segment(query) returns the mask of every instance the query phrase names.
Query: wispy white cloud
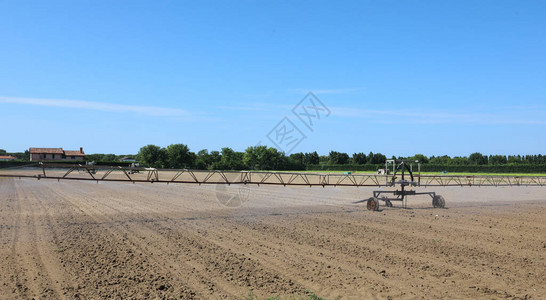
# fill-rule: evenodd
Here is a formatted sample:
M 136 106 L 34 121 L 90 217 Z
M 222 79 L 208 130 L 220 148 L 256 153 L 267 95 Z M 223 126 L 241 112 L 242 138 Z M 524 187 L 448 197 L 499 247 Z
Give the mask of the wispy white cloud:
M 346 107 L 330 107 L 333 116 L 366 119 L 372 122 L 378 123 L 395 124 L 441 124 L 445 123 L 460 124 L 507 125 L 546 125 L 546 121 L 534 110 L 518 111 L 517 115 L 514 115 L 513 111 L 508 109 L 504 110 L 495 109 L 486 112 L 469 110 L 464 112 L 426 109 L 395 109 L 391 110 L 385 109 L 365 109 Z
M 0 97 L 0 103 L 20 104 L 25 105 L 42 106 L 79 109 L 88 110 L 93 110 L 111 112 L 134 113 L 151 116 L 190 116 L 189 112 L 183 109 L 163 107 L 153 106 L 127 105 L 91 101 L 73 100 L 50 99 L 32 98 L 6 97 Z

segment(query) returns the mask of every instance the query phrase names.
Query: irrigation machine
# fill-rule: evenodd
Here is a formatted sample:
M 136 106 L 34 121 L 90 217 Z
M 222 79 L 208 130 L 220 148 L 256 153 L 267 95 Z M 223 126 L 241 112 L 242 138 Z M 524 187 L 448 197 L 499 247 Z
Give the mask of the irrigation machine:
M 259 171 L 235 171 L 145 168 L 134 164 L 130 166 L 109 166 L 78 164 L 64 164 L 43 162 L 12 168 L 0 169 L 0 177 L 66 180 L 109 181 L 113 182 L 148 183 L 210 184 L 223 185 L 239 184 L 244 185 L 278 185 L 287 186 L 380 187 L 391 188 L 387 190 L 375 190 L 371 198 L 354 202 L 359 203 L 366 202 L 368 211 L 379 211 L 379 202 L 383 201 L 385 206 L 392 207 L 394 202 L 402 202 L 402 207 L 407 208 L 407 196 L 426 195 L 432 197 L 432 207 L 437 208 L 445 208 L 445 199 L 434 192 L 419 192 L 412 188 L 422 187 L 471 186 L 546 186 L 546 176 L 481 175 L 477 176 L 439 174 L 435 175 L 421 175 L 421 164 L 417 161 L 400 161 L 388 160 L 384 169 L 379 174 L 325 173 L 306 173 Z M 413 169 L 413 165 L 417 163 L 417 175 Z
M 417 195 L 429 195 L 432 199 L 432 204 L 434 208 L 445 208 L 445 200 L 442 196 L 438 195 L 434 192 L 418 192 L 414 190 L 408 190 L 407 187 L 417 187 L 421 186 L 421 165 L 419 161 L 415 161 L 418 167 L 418 172 L 417 176 L 414 176 L 413 171 L 413 161 L 402 161 L 397 165 L 396 160 L 387 160 L 385 164 L 385 168 L 387 179 L 387 186 L 395 187 L 400 185 L 400 190 L 378 190 L 373 192 L 373 196 L 366 200 L 356 202 L 367 202 L 367 210 L 375 211 L 379 211 L 379 201 L 383 201 L 387 207 L 393 207 L 392 202 L 401 201 L 405 209 L 407 206 L 407 197 Z M 389 182 L 389 173 L 393 174 L 392 175 Z M 393 173 L 389 172 L 391 167 Z M 409 176 L 409 180 L 405 179 Z M 392 195 L 390 197 L 386 195 Z

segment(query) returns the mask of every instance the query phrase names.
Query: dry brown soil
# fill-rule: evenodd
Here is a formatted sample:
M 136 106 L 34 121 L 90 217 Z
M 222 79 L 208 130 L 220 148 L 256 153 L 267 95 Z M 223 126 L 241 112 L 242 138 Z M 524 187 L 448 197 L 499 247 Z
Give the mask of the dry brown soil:
M 343 188 L 223 187 L 174 184 L 143 184 L 15 179 L 0 179 L 0 299 L 99 299 L 103 298 L 130 299 L 167 298 L 234 299 L 279 297 L 283 299 L 299 299 L 310 292 L 327 299 L 448 299 L 479 298 L 546 299 L 546 187 L 528 188 L 451 188 L 435 189 L 446 198 L 446 209 L 432 209 L 430 200 L 425 197 L 410 198 L 407 209 L 382 207 L 380 212 L 365 211 L 365 204 L 351 203 L 370 196 L 372 189 Z M 231 195 L 242 195 L 240 199 L 231 200 Z

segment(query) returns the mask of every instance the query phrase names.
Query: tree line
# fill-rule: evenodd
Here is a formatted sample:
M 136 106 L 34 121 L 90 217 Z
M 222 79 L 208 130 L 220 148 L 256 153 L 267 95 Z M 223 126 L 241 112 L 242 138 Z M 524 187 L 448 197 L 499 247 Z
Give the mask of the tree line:
M 184 168 L 230 170 L 310 170 L 323 169 L 327 166 L 338 166 L 342 168 L 361 167 L 354 169 L 371 170 L 376 169 L 385 164 L 387 156 L 383 154 L 370 152 L 366 154 L 362 152 L 350 154 L 344 152 L 330 151 L 328 155 L 319 156 L 316 151 L 305 153 L 301 152 L 286 155 L 275 148 L 264 146 L 257 146 L 249 147 L 243 152 L 238 152 L 228 147 L 223 148 L 219 151 L 209 151 L 205 149 L 195 153 L 191 151 L 186 144 L 173 144 L 164 148 L 154 145 L 149 145 L 142 147 L 136 157 L 139 162 L 145 165 L 160 168 Z M 434 156 L 428 157 L 422 154 L 417 154 L 410 157 L 392 156 L 388 159 L 418 161 L 424 165 L 435 166 L 480 166 L 519 165 L 546 165 L 546 155 L 485 155 L 477 152 L 471 154 L 467 157 L 463 156 Z
M 85 159 L 86 161 L 109 162 L 116 162 L 123 158 L 134 158 L 136 155 L 127 155 L 105 154 L 86 154 Z M 0 149 L 0 156 L 11 156 L 15 157 L 17 161 L 30 161 L 30 153 L 28 149 L 23 152 L 8 152 L 4 149 Z
M 295 153 L 288 156 L 274 148 L 265 146 L 259 146 L 249 147 L 243 152 L 239 152 L 227 147 L 221 149 L 221 151 L 209 151 L 204 149 L 196 153 L 192 152 L 186 144 L 172 144 L 165 148 L 154 145 L 148 145 L 141 148 L 136 156 L 137 161 L 144 165 L 159 168 L 171 168 L 175 169 L 186 168 L 220 170 L 305 170 L 307 165 L 319 164 L 320 157 L 316 151 L 311 153 Z
M 10 153 L 3 149 L 0 149 L 0 156 L 11 156 L 15 157 L 18 160 L 24 160 L 28 161 L 30 158 L 30 154 L 28 150 L 27 150 L 24 152 L 20 152 Z
M 417 154 L 410 157 L 394 156 L 387 158 L 385 154 L 371 152 L 367 154 L 360 152 L 350 155 L 344 152 L 330 151 L 328 155 L 320 155 L 316 152 L 286 154 L 274 148 L 265 146 L 257 146 L 249 147 L 242 153 L 226 147 L 218 151 L 201 150 L 196 153 L 191 151 L 186 144 L 173 144 L 164 148 L 156 145 L 147 145 L 141 148 L 137 155 L 93 154 L 86 155 L 86 160 L 107 163 L 114 163 L 125 157 L 135 158 L 141 165 L 159 168 L 170 168 L 177 169 L 181 168 L 231 170 L 375 170 L 382 167 L 387 159 L 420 161 L 429 171 L 436 170 L 489 170 L 493 171 L 518 170 L 523 171 L 527 170 L 535 172 L 546 171 L 546 155 L 485 155 L 478 152 L 473 153 L 468 156 L 432 156 L 428 157 L 422 154 Z M 29 161 L 29 156 L 28 150 L 24 152 L 9 153 L 0 148 L 0 155 L 10 155 L 16 157 L 20 161 Z

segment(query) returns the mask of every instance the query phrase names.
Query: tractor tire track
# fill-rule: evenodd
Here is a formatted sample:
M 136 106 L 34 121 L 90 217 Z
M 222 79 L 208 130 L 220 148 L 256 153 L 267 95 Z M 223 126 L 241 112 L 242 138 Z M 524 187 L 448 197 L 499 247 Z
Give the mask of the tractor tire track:
M 37 217 L 41 212 L 40 206 L 32 192 L 22 187 L 21 182 L 17 181 L 14 187 L 17 195 L 19 216 L 16 235 L 12 247 L 15 258 L 15 267 L 22 270 L 18 273 L 16 279 L 17 292 L 24 298 L 30 297 L 37 298 L 60 299 L 62 294 L 62 288 L 59 282 L 60 277 L 55 271 L 58 267 L 55 262 L 45 258 L 52 253 L 47 250 L 52 246 L 49 240 L 49 235 L 46 230 L 42 230 L 42 226 Z

